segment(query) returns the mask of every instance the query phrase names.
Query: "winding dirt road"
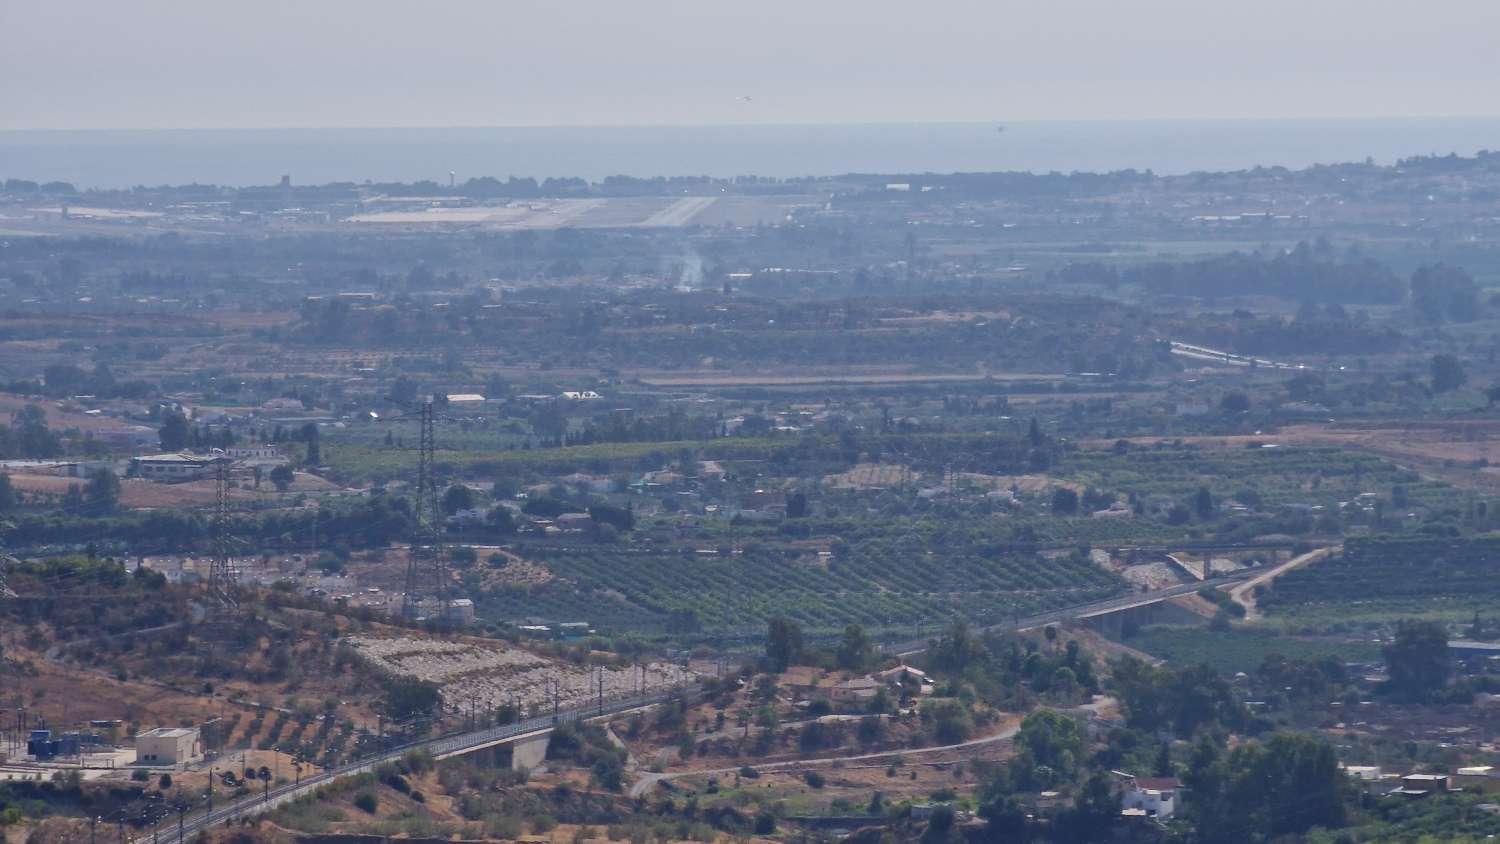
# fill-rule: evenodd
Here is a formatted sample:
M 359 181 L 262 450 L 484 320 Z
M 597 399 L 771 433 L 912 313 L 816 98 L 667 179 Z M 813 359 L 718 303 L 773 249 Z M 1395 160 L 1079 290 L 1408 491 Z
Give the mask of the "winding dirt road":
M 1273 567 L 1231 587 L 1228 591 L 1231 598 L 1245 608 L 1246 612 L 1244 620 L 1248 622 L 1259 620 L 1263 615 L 1258 608 L 1255 597 L 1255 588 L 1269 583 L 1284 573 L 1324 559 L 1343 550 L 1341 544 L 1313 550 Z

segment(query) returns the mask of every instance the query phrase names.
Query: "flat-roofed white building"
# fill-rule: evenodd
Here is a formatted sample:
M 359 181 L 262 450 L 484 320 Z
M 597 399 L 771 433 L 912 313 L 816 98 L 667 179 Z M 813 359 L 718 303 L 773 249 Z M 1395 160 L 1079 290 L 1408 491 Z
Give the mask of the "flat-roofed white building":
M 160 766 L 183 766 L 203 760 L 204 756 L 201 734 L 199 728 L 170 728 L 162 727 L 138 734 L 135 739 L 137 764 Z

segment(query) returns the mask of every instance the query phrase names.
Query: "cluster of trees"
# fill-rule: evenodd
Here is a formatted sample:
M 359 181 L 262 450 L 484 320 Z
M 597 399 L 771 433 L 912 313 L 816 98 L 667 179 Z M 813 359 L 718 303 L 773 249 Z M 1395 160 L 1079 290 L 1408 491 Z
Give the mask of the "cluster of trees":
M 1473 322 L 1481 313 L 1480 291 L 1478 285 L 1463 269 L 1440 263 L 1432 266 L 1424 266 L 1415 271 L 1410 282 L 1412 307 L 1426 320 L 1436 324 L 1448 322 Z
M 0 540 L 11 547 L 59 544 L 72 545 L 95 543 L 104 546 L 117 545 L 138 553 L 168 553 L 206 549 L 210 534 L 206 520 L 200 514 L 181 510 L 145 510 L 86 516 L 89 494 L 81 489 L 83 511 L 19 511 L 0 524 Z M 392 496 L 379 496 L 317 508 L 280 510 L 232 515 L 231 533 L 251 548 L 300 548 L 312 535 L 358 547 L 383 547 L 411 533 L 412 511 L 408 500 Z M 117 495 L 118 486 L 110 483 Z
M 1043 840 L 1067 844 L 1086 844 L 1109 839 L 1111 829 L 1119 820 L 1121 798 L 1107 772 L 1088 768 L 1084 730 L 1075 718 L 1047 709 L 1036 709 L 1024 719 L 1016 738 L 1017 754 L 995 769 L 981 787 L 979 814 L 986 819 L 990 831 L 998 840 L 1013 841 Z M 1053 819 L 1046 829 L 1028 814 L 1020 795 L 1050 789 L 1066 789 L 1073 792 L 1073 803 Z
M 62 499 L 62 509 L 66 512 L 89 516 L 103 516 L 113 513 L 118 507 L 121 487 L 118 477 L 109 469 L 99 469 L 90 473 L 85 485 L 81 487 L 77 484 L 70 484 Z
M 1128 283 L 1156 293 L 1205 298 L 1216 298 L 1249 295 L 1274 295 L 1297 301 L 1354 304 L 1397 304 L 1405 298 L 1406 287 L 1390 268 L 1373 260 L 1337 261 L 1330 250 L 1302 243 L 1289 252 L 1267 257 L 1239 252 L 1188 262 L 1155 262 L 1121 270 L 1113 266 L 1099 263 L 1074 264 L 1059 274 L 1064 280 L 1115 286 Z
M 1119 817 L 1119 790 L 1107 772 L 1119 769 L 1139 776 L 1182 777 L 1189 798 L 1177 816 L 1186 821 L 1189 840 L 1212 844 L 1288 840 L 1316 828 L 1337 829 L 1347 824 L 1354 794 L 1331 745 L 1316 737 L 1285 733 L 1245 740 L 1257 728 L 1224 680 L 1208 668 L 1154 668 L 1129 659 L 1114 664 L 1114 680 L 1130 726 L 1110 732 L 1104 749 L 1090 756 L 1083 727 L 1073 718 L 1047 709 L 1034 710 L 1023 722 L 1016 738 L 1017 753 L 985 782 L 980 794 L 981 814 L 1002 840 L 1078 842 L 1106 840 Z M 1028 816 L 1023 795 L 1046 789 L 1070 792 L 1073 803 L 1043 828 Z M 1278 681 L 1318 669 L 1278 659 L 1262 669 Z M 1162 729 L 1193 742 L 1187 759 L 1173 758 L 1170 742 L 1159 739 Z M 1242 738 L 1229 750 L 1228 730 Z
M 181 596 L 168 593 L 164 576 L 142 567 L 131 573 L 118 561 L 108 558 L 75 555 L 27 561 L 11 567 L 6 574 L 7 585 L 18 594 L 27 596 L 26 600 L 14 601 L 0 609 L 0 619 L 21 626 L 45 622 L 53 627 L 60 639 L 118 633 L 165 624 L 180 616 L 183 604 Z M 92 599 L 84 603 L 76 599 L 82 593 Z
M 1210 667 L 1202 665 L 1179 669 L 1153 666 L 1130 657 L 1114 663 L 1112 674 L 1115 688 L 1129 727 L 1150 730 L 1170 728 L 1179 736 L 1188 737 L 1203 729 L 1212 728 L 1247 730 L 1257 726 L 1251 715 L 1228 682 Z
M 101 398 L 122 398 L 139 399 L 154 395 L 157 391 L 156 385 L 140 380 L 117 380 L 108 364 L 102 362 L 95 365 L 91 371 L 73 364 L 52 364 L 44 367 L 42 380 L 38 382 L 15 382 L 6 386 L 7 391 L 33 395 L 43 395 L 56 398 L 64 398 L 80 395 L 89 395 Z
M 1350 781 L 1341 768 L 1333 748 L 1327 742 L 1304 735 L 1278 733 L 1264 740 L 1246 742 L 1225 753 L 1222 739 L 1207 734 L 1197 740 L 1183 780 L 1192 798 L 1186 802 L 1198 839 L 1206 844 L 1269 841 L 1304 833 L 1315 827 L 1337 829 L 1347 822 L 1347 807 L 1353 795 Z
M 161 417 L 161 424 L 158 429 L 158 439 L 163 451 L 175 452 L 187 449 L 196 449 L 227 448 L 237 443 L 237 438 L 232 428 L 228 426 L 211 426 L 193 425 L 181 410 L 166 410 Z
M 385 716 L 399 723 L 424 719 L 434 714 L 441 704 L 441 692 L 435 684 L 408 676 L 393 675 L 384 679 L 383 710 Z
M 39 194 L 52 195 L 71 195 L 79 193 L 72 183 L 61 181 L 50 181 L 41 183 L 31 180 L 11 177 L 4 180 L 0 185 L 0 192 L 27 195 Z
M 999 706 L 1022 708 L 1034 702 L 1039 695 L 1064 703 L 1073 703 L 1099 691 L 1100 685 L 1091 660 L 1074 639 L 1059 645 L 1057 627 L 1044 628 L 1045 648 L 1032 640 L 996 633 L 977 635 L 967 624 L 959 623 L 947 629 L 928 649 L 928 665 L 947 674 L 952 689 Z
M 847 625 L 836 645 L 829 648 L 816 648 L 807 646 L 800 624 L 782 617 L 770 619 L 767 627 L 764 666 L 767 670 L 778 673 L 786 670 L 789 666 L 806 662 L 833 666 L 844 670 L 859 671 L 868 668 L 877 656 L 874 645 L 860 624 Z
M 1266 258 L 1237 252 L 1191 262 L 1160 262 L 1124 269 L 1101 263 L 1074 263 L 1053 274 L 1061 281 L 1115 286 L 1132 283 L 1154 292 L 1206 298 L 1270 294 L 1304 303 L 1295 321 L 1253 320 L 1226 328 L 1235 348 L 1248 353 L 1301 352 L 1363 353 L 1388 348 L 1396 333 L 1351 316 L 1341 306 L 1346 304 L 1397 305 L 1409 297 L 1412 308 L 1428 323 L 1471 322 L 1483 312 L 1479 286 L 1465 270 L 1441 263 L 1417 269 L 1405 285 L 1389 267 L 1372 260 L 1335 260 L 1330 247 L 1301 243 L 1290 252 Z
M 45 459 L 60 456 L 64 449 L 62 438 L 48 427 L 45 410 L 35 405 L 26 405 L 14 414 L 8 426 L 0 426 L 0 459 Z
M 742 366 L 831 364 L 854 365 L 898 364 L 969 370 L 981 362 L 996 370 L 1059 372 L 1076 365 L 1129 378 L 1147 376 L 1163 363 L 1137 324 L 1121 325 L 1121 316 L 1101 301 L 1056 316 L 1040 308 L 1023 319 L 980 321 L 935 321 L 915 324 L 898 331 L 860 329 L 880 327 L 880 311 L 867 312 L 858 292 L 854 298 L 796 304 L 736 299 L 722 313 L 699 301 L 664 308 L 644 296 L 605 308 L 574 302 L 536 303 L 531 310 L 482 308 L 480 299 L 440 310 L 429 304 L 395 302 L 360 310 L 337 298 L 303 303 L 299 322 L 268 331 L 268 338 L 317 345 L 356 343 L 369 348 L 410 348 L 451 359 L 460 370 L 463 350 L 479 343 L 502 356 L 519 355 L 548 365 L 623 369 L 697 366 L 707 358 L 726 372 Z M 922 299 L 908 303 L 913 309 L 929 313 L 949 303 Z M 952 301 L 951 307 L 966 309 L 984 307 L 972 297 Z M 619 300 L 618 290 L 599 294 Z M 640 330 L 647 324 L 668 330 Z
M 1383 354 L 1401 348 L 1407 338 L 1393 327 L 1372 321 L 1361 311 L 1350 312 L 1336 302 L 1321 304 L 1304 302 L 1293 320 L 1288 321 L 1276 315 L 1258 317 L 1246 311 L 1235 311 L 1234 318 L 1202 327 L 1201 335 L 1242 354 L 1257 355 L 1290 355 L 1313 354 L 1346 355 Z
M 70 516 L 86 516 L 99 517 L 113 514 L 118 507 L 121 488 L 119 478 L 107 469 L 99 469 L 90 473 L 84 485 L 70 483 L 59 501 L 61 513 Z M 22 504 L 22 498 L 8 474 L 0 474 L 0 515 L 18 511 Z
M 551 735 L 546 755 L 548 760 L 569 762 L 589 770 L 593 784 L 611 791 L 620 792 L 624 786 L 625 766 L 627 755 L 625 750 L 612 744 L 602 727 L 571 721 L 558 724 Z

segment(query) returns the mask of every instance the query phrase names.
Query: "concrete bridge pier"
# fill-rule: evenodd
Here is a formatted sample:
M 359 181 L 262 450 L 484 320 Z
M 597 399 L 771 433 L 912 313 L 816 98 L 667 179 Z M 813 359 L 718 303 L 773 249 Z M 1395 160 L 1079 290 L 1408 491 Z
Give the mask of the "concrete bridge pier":
M 536 770 L 543 767 L 549 745 L 551 731 L 522 738 L 510 744 L 511 758 L 511 763 L 510 767 L 514 770 Z
M 1206 619 L 1167 601 L 1158 602 L 1090 616 L 1080 619 L 1085 626 L 1110 638 L 1118 640 L 1129 631 L 1154 624 L 1202 624 Z

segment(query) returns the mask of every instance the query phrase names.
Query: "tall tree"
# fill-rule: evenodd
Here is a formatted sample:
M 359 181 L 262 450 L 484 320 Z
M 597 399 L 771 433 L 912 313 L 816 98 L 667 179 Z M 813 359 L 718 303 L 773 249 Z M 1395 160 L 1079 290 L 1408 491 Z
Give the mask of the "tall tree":
M 279 491 L 285 492 L 293 482 L 295 477 L 294 471 L 289 465 L 283 464 L 272 468 L 269 474 L 270 479 Z
M 803 652 L 803 638 L 801 629 L 795 622 L 779 617 L 769 621 L 766 655 L 772 669 L 778 672 L 785 671 Z
M 1091 844 L 1109 839 L 1111 826 L 1120 819 L 1121 797 L 1114 787 L 1108 773 L 1097 770 L 1085 782 L 1072 807 L 1059 814 L 1055 824 L 1056 840 L 1065 844 Z
M 180 451 L 188 446 L 191 435 L 191 429 L 186 416 L 179 410 L 168 410 L 163 417 L 162 425 L 158 431 L 161 448 L 165 451 L 170 452 Z
M 1221 398 L 1220 405 L 1221 410 L 1230 414 L 1238 414 L 1247 412 L 1250 408 L 1251 404 L 1249 397 L 1242 391 L 1233 391 L 1226 394 Z
M 839 667 L 848 670 L 862 670 L 869 661 L 874 651 L 867 635 L 860 625 L 850 624 L 844 630 L 841 641 L 836 653 L 836 661 Z
M 317 424 L 309 422 L 303 425 L 300 431 L 300 437 L 306 444 L 306 461 L 308 465 L 315 466 L 321 464 L 320 430 Z
M 446 514 L 451 515 L 463 510 L 473 509 L 476 505 L 474 492 L 466 484 L 453 483 L 445 491 L 441 502 L 443 510 Z
M 1200 520 L 1211 520 L 1215 514 L 1215 505 L 1212 493 L 1207 486 L 1200 486 L 1194 497 L 1193 503 L 1194 511 Z
M 1455 355 L 1445 353 L 1432 356 L 1430 363 L 1431 390 L 1436 393 L 1452 392 L 1467 383 L 1467 375 L 1464 365 Z
M 973 662 L 985 656 L 986 652 L 985 646 L 974 634 L 972 629 L 964 622 L 956 622 L 948 628 L 929 651 L 929 658 L 933 667 L 955 672 L 962 672 Z
M 13 416 L 12 423 L 21 457 L 42 459 L 56 457 L 62 453 L 62 444 L 58 435 L 50 430 L 47 424 L 45 411 L 40 406 L 28 404 Z
M 1059 487 L 1054 492 L 1051 504 L 1053 512 L 1062 515 L 1071 515 L 1077 513 L 1079 505 L 1079 497 L 1075 491 L 1066 487 Z
M 1445 626 L 1438 622 L 1407 620 L 1399 623 L 1393 643 L 1383 647 L 1383 655 L 1388 669 L 1390 690 L 1403 699 L 1418 701 L 1428 699 L 1441 692 L 1451 676 L 1452 668 L 1448 647 L 1448 634 Z
M 103 515 L 113 512 L 118 504 L 121 486 L 119 480 L 113 472 L 106 469 L 99 469 L 89 475 L 85 493 L 85 502 L 87 511 L 94 515 Z

